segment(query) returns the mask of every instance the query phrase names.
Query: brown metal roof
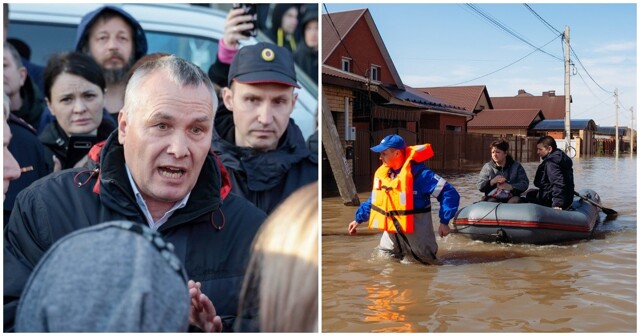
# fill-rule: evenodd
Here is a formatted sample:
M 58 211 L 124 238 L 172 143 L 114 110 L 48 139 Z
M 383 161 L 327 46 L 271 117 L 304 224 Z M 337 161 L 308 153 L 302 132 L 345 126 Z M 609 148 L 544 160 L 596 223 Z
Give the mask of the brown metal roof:
M 344 71 L 340 69 L 323 64 L 322 67 L 322 74 L 324 74 L 340 78 L 347 79 L 359 82 L 366 83 L 367 83 L 367 78 L 364 77 L 356 74 Z
M 331 55 L 340 42 L 352 28 L 358 20 L 368 9 L 357 9 L 355 10 L 328 13 L 330 15 L 323 14 L 322 21 L 322 58 L 323 62 Z M 336 29 L 340 35 L 339 37 L 336 33 Z
M 434 87 L 416 88 L 428 94 L 447 101 L 457 106 L 464 108 L 466 111 L 473 112 L 479 100 L 486 88 L 483 84 L 479 86 L 461 86 L 439 87 Z M 493 106 L 487 106 L 489 109 Z M 489 102 L 491 105 L 491 100 Z
M 492 97 L 493 109 L 540 109 L 543 113 L 546 119 L 564 119 L 565 115 L 565 96 L 548 95 L 538 96 L 519 95 L 515 97 Z
M 471 128 L 529 128 L 534 121 L 545 119 L 541 109 L 490 109 L 479 112 L 467 125 Z

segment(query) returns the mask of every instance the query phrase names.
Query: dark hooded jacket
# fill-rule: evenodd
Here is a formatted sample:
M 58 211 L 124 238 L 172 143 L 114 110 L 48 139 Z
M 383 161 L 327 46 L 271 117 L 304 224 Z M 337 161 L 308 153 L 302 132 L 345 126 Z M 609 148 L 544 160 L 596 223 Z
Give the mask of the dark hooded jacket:
M 479 191 L 484 192 L 485 196 L 493 190 L 496 186 L 491 186 L 490 182 L 495 176 L 500 175 L 504 176 L 509 184 L 513 186 L 512 194 L 515 196 L 520 196 L 520 194 L 528 189 L 529 184 L 529 180 L 524 169 L 521 164 L 513 159 L 511 155 L 507 155 L 506 162 L 504 167 L 498 167 L 496 163 L 492 160 L 486 163 L 481 170 L 479 180 L 477 184 Z
M 50 165 L 53 166 L 52 155 L 55 155 L 60 161 L 63 167 L 65 167 L 67 156 L 67 150 L 69 143 L 69 138 L 57 121 L 55 119 L 47 125 L 39 136 L 39 138 L 45 148 L 45 158 Z M 116 129 L 116 126 L 110 118 L 103 118 L 103 119 L 97 130 L 97 142 L 105 141 L 108 138 L 112 131 Z
M 13 213 L 4 231 L 4 331 L 13 329 L 16 306 L 29 276 L 44 253 L 60 238 L 79 229 L 114 220 L 124 220 L 146 224 L 146 219 L 136 202 L 124 164 L 124 149 L 118 142 L 118 132 L 114 131 L 98 154 L 99 147 L 95 145 L 89 156 L 95 160 L 99 154 L 99 162 L 91 162 L 88 168 L 74 168 L 54 173 L 36 182 L 19 194 Z M 158 230 L 161 236 L 175 246 L 175 252 L 185 267 L 189 279 L 203 283 L 201 289 L 212 301 L 218 315 L 222 317 L 225 330 L 229 330 L 237 313 L 240 290 L 249 257 L 252 241 L 266 215 L 243 198 L 228 193 L 230 183 L 225 171 L 220 168 L 215 156 L 210 154 L 206 159 L 198 180 L 185 207 L 177 210 Z
M 41 120 L 45 106 L 43 95 L 39 90 L 29 75 L 28 74 L 24 84 L 20 89 L 20 95 L 22 99 L 22 106 L 17 110 L 11 112 L 28 123 L 32 127 L 37 130 L 40 125 Z
M 293 53 L 295 50 L 295 42 L 297 38 L 294 34 L 288 36 L 283 32 L 281 28 L 282 23 L 282 19 L 287 10 L 288 10 L 292 7 L 297 7 L 299 10 L 299 6 L 296 4 L 290 3 L 277 4 L 274 8 L 272 15 L 272 23 L 270 31 L 268 32 L 268 36 L 274 44 L 284 47 Z M 282 31 L 283 36 L 283 41 L 278 41 L 278 30 Z
M 317 10 L 307 10 L 302 21 L 302 31 L 303 35 L 297 45 L 297 48 L 293 55 L 295 62 L 317 85 L 318 81 L 318 48 L 314 49 L 307 46 L 304 36 L 304 32 L 307 24 L 311 21 L 318 20 Z
M 35 129 L 21 119 L 10 113 L 8 123 L 12 134 L 12 138 L 8 148 L 18 163 L 20 167 L 32 167 L 33 170 L 22 172 L 18 179 L 11 181 L 4 202 L 4 224 L 8 222 L 17 194 L 37 180 L 49 174 L 53 169 L 45 159 L 45 149 L 37 137 Z
M 134 61 L 136 61 L 145 55 L 146 55 L 148 47 L 145 33 L 138 21 L 121 8 L 114 6 L 106 5 L 86 14 L 81 21 L 76 32 L 75 50 L 82 53 L 87 43 L 88 35 L 91 27 L 99 14 L 106 10 L 110 10 L 119 14 L 130 24 L 133 29 L 134 41 Z
M 534 185 L 539 189 L 539 197 L 544 200 L 551 201 L 552 207 L 560 207 L 565 210 L 572 204 L 574 193 L 574 184 L 572 164 L 572 160 L 561 150 L 557 148 L 542 158 L 543 160 L 537 169 L 534 181 Z
M 318 168 L 317 157 L 312 155 L 308 149 L 298 127 L 291 118 L 287 129 L 282 136 L 276 149 L 271 151 L 262 152 L 246 147 L 239 147 L 235 145 L 235 127 L 232 114 L 222 104 L 217 112 L 215 120 L 215 131 L 213 141 L 213 148 L 219 155 L 224 166 L 230 174 L 232 182 L 232 192 L 242 196 L 247 199 L 267 213 L 271 213 L 273 209 L 295 190 L 302 186 L 317 180 Z

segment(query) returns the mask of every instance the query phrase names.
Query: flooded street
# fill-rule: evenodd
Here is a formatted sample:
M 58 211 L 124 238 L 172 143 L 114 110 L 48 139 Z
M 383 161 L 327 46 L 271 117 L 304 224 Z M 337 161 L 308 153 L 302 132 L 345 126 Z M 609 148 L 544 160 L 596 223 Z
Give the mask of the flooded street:
M 600 194 L 603 206 L 617 210 L 618 217 L 606 220 L 602 213 L 594 239 L 570 244 L 541 246 L 500 244 L 476 242 L 463 235 L 452 234 L 442 239 L 438 237 L 438 257 L 444 262 L 443 266 L 426 266 L 415 263 L 394 260 L 378 253 L 376 249 L 381 234 L 367 229 L 365 224 L 361 225 L 356 236 L 349 236 L 346 229 L 357 208 L 344 206 L 340 197 L 322 199 L 322 332 L 633 332 L 637 330 L 636 317 L 637 202 L 636 195 L 637 160 L 626 155 L 619 158 L 605 157 L 574 159 L 574 174 L 576 189 L 589 188 Z M 455 186 L 461 196 L 461 207 L 477 201 L 482 194 L 474 188 L 478 173 L 468 174 L 442 175 Z M 537 162 L 523 163 L 532 185 Z M 438 223 L 438 202 L 432 198 L 433 223 Z M 366 199 L 370 193 L 360 193 L 361 202 Z

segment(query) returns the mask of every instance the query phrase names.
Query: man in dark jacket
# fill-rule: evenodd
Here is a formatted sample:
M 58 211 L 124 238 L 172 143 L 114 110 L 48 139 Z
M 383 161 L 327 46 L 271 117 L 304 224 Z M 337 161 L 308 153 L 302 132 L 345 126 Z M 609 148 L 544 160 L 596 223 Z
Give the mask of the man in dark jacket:
M 123 105 L 125 89 L 127 81 L 127 72 L 135 62 L 147 53 L 147 41 L 144 31 L 139 23 L 128 13 L 119 7 L 107 5 L 99 8 L 85 15 L 79 24 L 76 35 L 76 51 L 82 52 L 92 56 L 103 69 L 107 85 L 105 97 L 105 108 L 116 117 Z
M 283 200 L 299 187 L 317 180 L 317 157 L 311 154 L 306 145 L 300 130 L 290 117 L 298 97 L 294 90 L 297 84 L 292 55 L 288 50 L 270 43 L 259 43 L 241 48 L 231 63 L 228 79 L 228 87 L 223 88 L 222 95 L 225 104 L 219 108 L 216 116 L 213 148 L 218 151 L 225 167 L 231 173 L 233 192 L 243 196 L 268 214 Z
M 534 181 L 534 185 L 540 189 L 528 191 L 526 198 L 529 202 L 564 210 L 568 209 L 572 204 L 574 193 L 574 181 L 573 176 L 572 161 L 562 150 L 558 149 L 554 138 L 547 136 L 542 136 L 537 143 L 537 153 L 543 160 L 537 169 Z
M 102 147 L 94 147 L 89 155 L 95 162 L 90 168 L 75 168 L 54 173 L 34 183 L 19 195 L 9 222 L 4 231 L 4 331 L 12 330 L 16 307 L 30 273 L 49 247 L 65 235 L 82 228 L 114 220 L 126 220 L 146 224 L 175 246 L 175 251 L 187 270 L 192 306 L 191 324 L 207 331 L 228 330 L 237 313 L 240 289 L 249 257 L 252 240 L 265 217 L 264 213 L 242 198 L 228 193 L 230 187 L 228 177 L 210 150 L 214 110 L 217 104 L 212 85 L 207 76 L 195 65 L 172 55 L 144 63 L 130 79 L 123 109 L 119 115 L 119 125 Z

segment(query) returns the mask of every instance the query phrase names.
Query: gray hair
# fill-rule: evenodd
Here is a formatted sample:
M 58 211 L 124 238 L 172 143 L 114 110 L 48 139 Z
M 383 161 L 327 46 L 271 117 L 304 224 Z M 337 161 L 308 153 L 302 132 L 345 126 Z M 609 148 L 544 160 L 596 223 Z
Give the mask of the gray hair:
M 172 55 L 158 58 L 144 63 L 135 70 L 128 83 L 125 92 L 123 111 L 129 116 L 130 112 L 136 109 L 140 101 L 139 91 L 143 88 L 142 84 L 145 78 L 159 70 L 164 70 L 168 75 L 171 81 L 180 86 L 185 86 L 198 87 L 204 85 L 208 90 L 212 99 L 214 116 L 218 105 L 218 100 L 212 83 L 208 76 L 196 65 L 181 58 Z
M 16 64 L 18 69 L 24 67 L 21 56 L 20 55 L 13 45 L 5 41 L 3 44 L 5 50 L 9 50 L 10 53 Z

